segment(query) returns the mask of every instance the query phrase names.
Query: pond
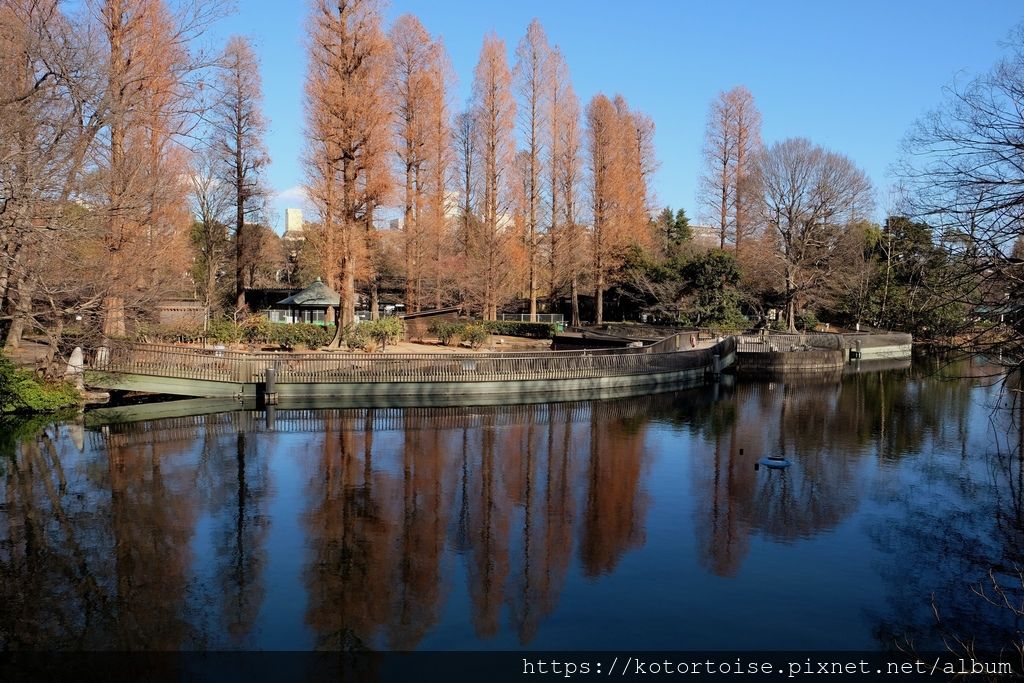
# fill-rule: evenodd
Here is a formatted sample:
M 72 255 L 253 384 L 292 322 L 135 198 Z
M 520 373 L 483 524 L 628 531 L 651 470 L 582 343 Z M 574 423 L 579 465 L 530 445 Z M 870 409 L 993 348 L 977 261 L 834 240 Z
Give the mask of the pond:
M 750 381 L 624 400 L 460 408 L 242 410 L 100 425 L 94 416 L 59 424 L 6 422 L 0 450 L 0 649 L 400 649 L 888 650 L 907 640 L 935 649 L 949 633 L 974 637 L 986 645 L 1006 645 L 1016 634 L 1013 614 L 980 598 L 976 590 L 995 581 L 1019 600 L 1024 549 L 1024 445 L 1019 394 L 1003 386 L 994 367 L 978 360 L 951 366 L 928 361 L 813 380 Z M 755 466 L 771 454 L 790 460 L 788 469 Z

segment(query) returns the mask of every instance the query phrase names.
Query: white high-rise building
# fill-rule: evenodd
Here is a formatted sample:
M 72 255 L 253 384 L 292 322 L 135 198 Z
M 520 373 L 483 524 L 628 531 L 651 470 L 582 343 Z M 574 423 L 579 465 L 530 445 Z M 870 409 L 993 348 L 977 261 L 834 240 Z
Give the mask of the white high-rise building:
M 303 232 L 303 219 L 302 210 L 298 208 L 287 208 L 285 211 L 285 230 L 284 237 L 288 239 L 301 239 L 304 237 Z

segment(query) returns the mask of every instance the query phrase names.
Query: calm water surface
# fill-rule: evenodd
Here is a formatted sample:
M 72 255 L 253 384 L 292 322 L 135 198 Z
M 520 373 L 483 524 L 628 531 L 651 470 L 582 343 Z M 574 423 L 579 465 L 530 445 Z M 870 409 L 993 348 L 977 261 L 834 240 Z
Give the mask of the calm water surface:
M 981 600 L 971 588 L 995 580 L 1021 594 L 1015 567 L 1024 561 L 1024 444 L 1012 396 L 982 377 L 993 369 L 977 362 L 955 369 L 969 378 L 949 380 L 931 373 L 935 365 L 851 375 L 829 381 L 748 383 L 626 400 L 478 408 L 244 411 L 93 427 L 6 423 L 0 450 L 0 648 L 118 649 L 241 648 L 292 649 L 887 649 L 906 637 L 923 646 L 940 644 L 944 628 L 999 645 L 1016 633 L 1013 617 Z M 754 469 L 759 458 L 778 452 L 794 463 L 787 470 Z M 933 598 L 944 620 L 935 624 Z

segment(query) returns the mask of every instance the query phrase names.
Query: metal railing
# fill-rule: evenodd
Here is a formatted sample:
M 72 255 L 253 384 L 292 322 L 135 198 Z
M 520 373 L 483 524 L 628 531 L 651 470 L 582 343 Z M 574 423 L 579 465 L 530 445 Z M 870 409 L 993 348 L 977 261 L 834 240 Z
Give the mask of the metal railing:
M 781 334 L 766 333 L 754 335 L 736 335 L 738 353 L 771 352 L 786 352 L 816 350 L 840 350 L 844 348 L 842 335 L 814 333 L 810 334 Z
M 710 367 L 715 350 L 709 348 L 678 354 L 675 348 L 642 348 L 500 353 L 415 354 L 403 353 L 315 353 L 301 354 L 251 353 L 157 345 L 127 344 L 100 349 L 89 354 L 88 368 L 97 371 L 245 384 L 265 382 L 267 368 L 275 368 L 277 383 L 415 382 L 419 381 L 440 382 L 577 379 L 608 376 L 647 374 Z
M 564 322 L 564 318 L 563 314 L 542 314 L 538 313 L 536 316 L 536 322 L 541 323 L 555 323 Z M 530 322 L 530 314 L 499 314 L 499 320 L 504 321 Z

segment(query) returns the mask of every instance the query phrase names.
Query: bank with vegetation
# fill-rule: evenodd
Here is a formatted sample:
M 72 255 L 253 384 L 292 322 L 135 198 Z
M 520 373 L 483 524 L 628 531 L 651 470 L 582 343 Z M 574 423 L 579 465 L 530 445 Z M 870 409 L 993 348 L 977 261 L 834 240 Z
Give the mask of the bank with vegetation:
M 0 414 L 23 413 L 54 413 L 77 408 L 82 405 L 83 401 L 81 394 L 71 382 L 45 379 L 31 371 L 19 368 L 0 352 Z

